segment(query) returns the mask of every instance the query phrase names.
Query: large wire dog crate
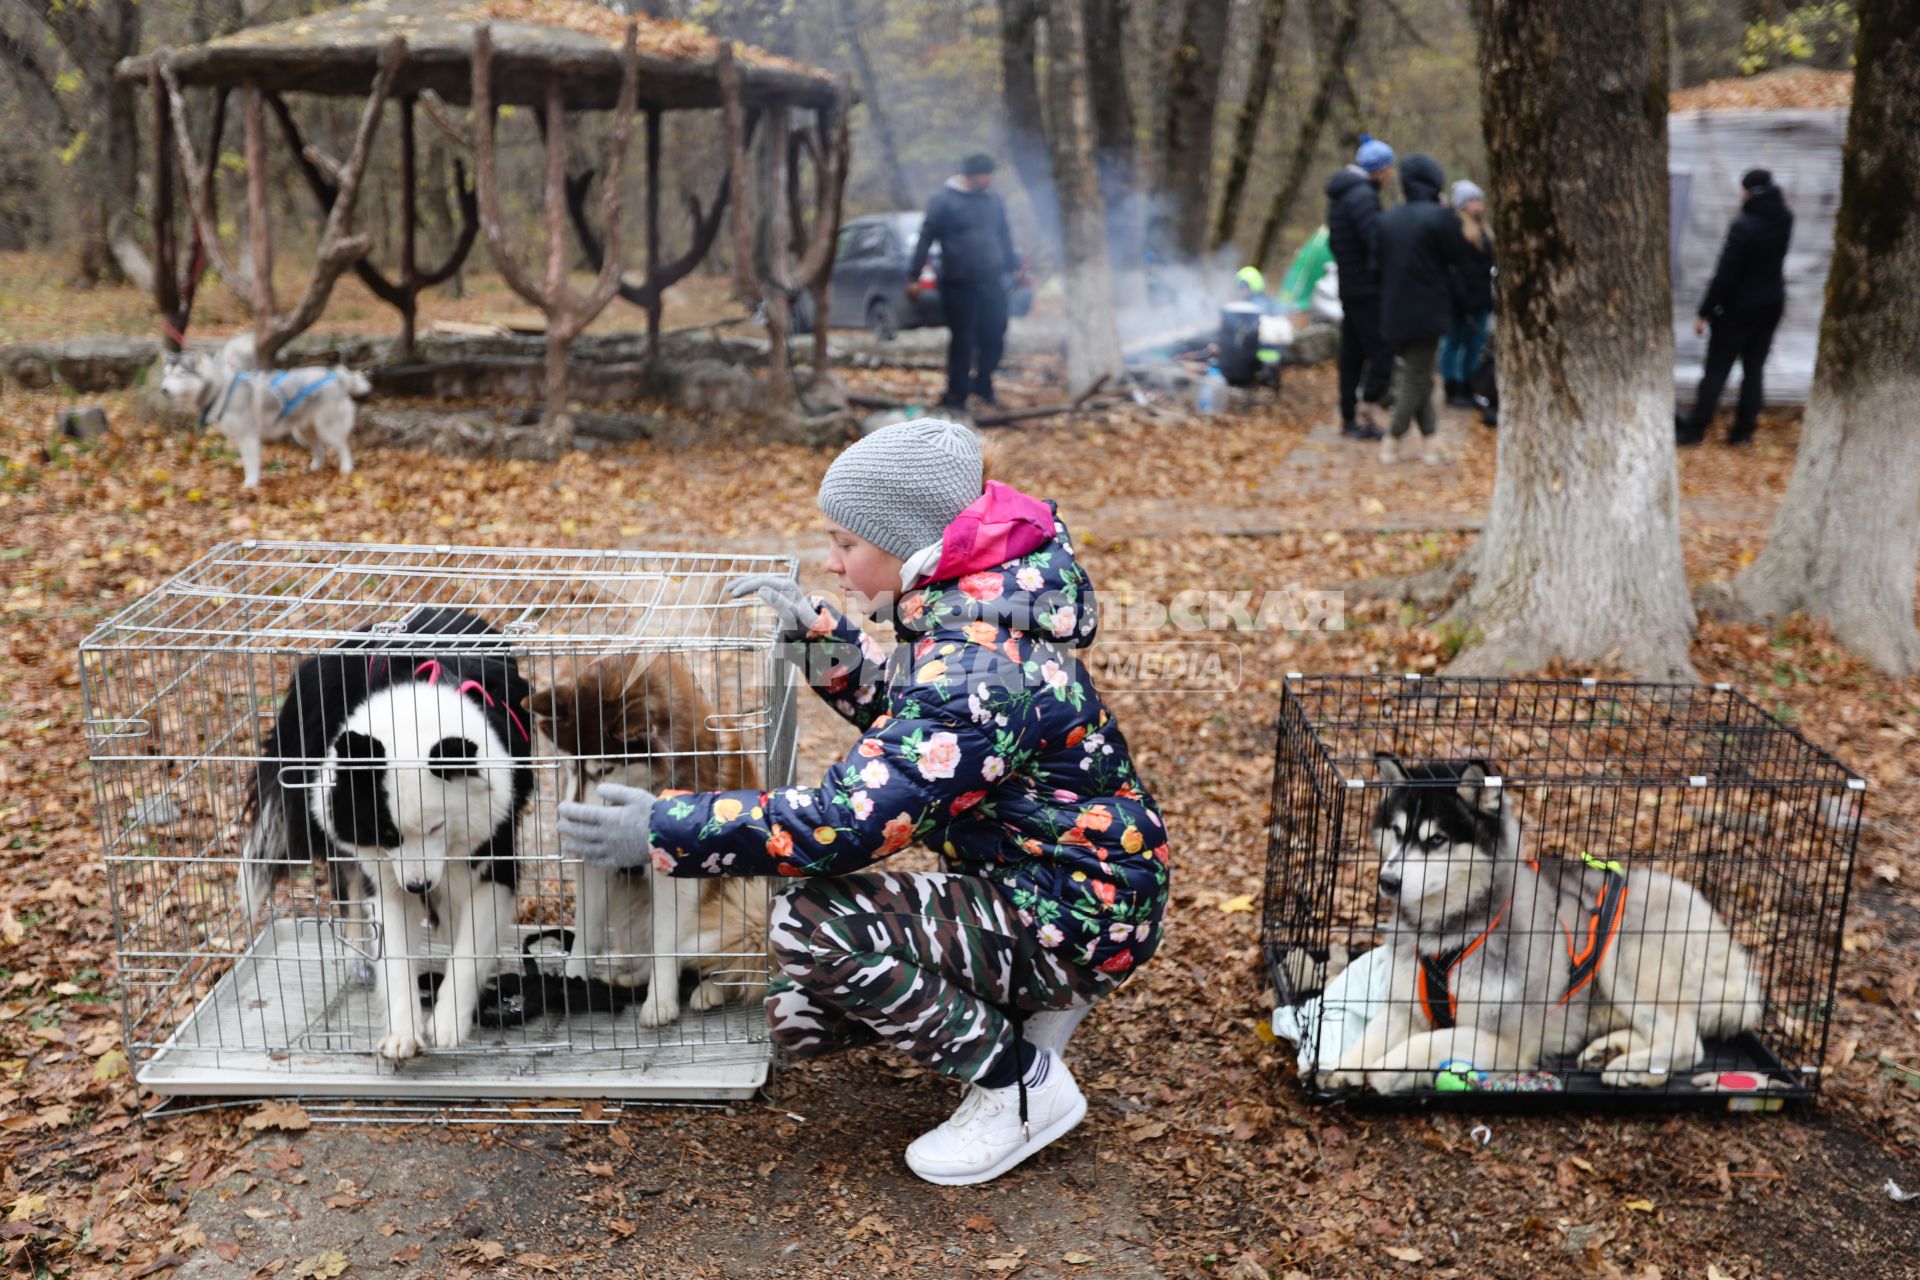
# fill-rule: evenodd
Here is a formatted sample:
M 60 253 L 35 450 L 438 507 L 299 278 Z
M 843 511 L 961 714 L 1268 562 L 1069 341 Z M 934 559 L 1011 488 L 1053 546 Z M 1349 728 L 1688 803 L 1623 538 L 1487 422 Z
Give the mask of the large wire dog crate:
M 1291 676 L 1279 709 L 1262 942 L 1277 997 L 1274 1031 L 1296 1045 L 1301 1082 L 1319 1100 L 1392 1095 L 1483 1102 L 1574 1095 L 1767 1111 L 1819 1093 L 1865 783 L 1731 687 L 1560 680 Z M 1504 868 L 1475 851 L 1504 848 Z M 1697 1058 L 1684 1021 L 1702 1031 Z
M 791 558 L 670 553 L 247 542 L 221 546 L 97 629 L 81 647 L 85 726 L 116 925 L 126 1044 L 138 1083 L 162 1095 L 486 1098 L 513 1097 L 714 1098 L 747 1096 L 764 1082 L 772 1056 L 758 994 L 766 976 L 766 881 L 744 881 L 701 905 L 704 924 L 627 953 L 616 931 L 590 955 L 579 944 L 578 865 L 562 861 L 556 831 L 556 805 L 607 778 L 652 786 L 787 785 L 793 772 L 794 696 L 770 611 L 753 599 L 723 600 L 720 586 L 741 573 L 793 573 Z M 327 683 L 295 690 L 296 671 L 318 659 L 361 671 L 400 657 L 412 694 L 438 696 L 440 672 L 483 660 L 512 665 L 527 703 L 502 707 L 505 685 L 462 684 L 459 704 L 528 735 L 512 768 L 531 771 L 532 792 L 508 819 L 517 883 L 511 921 L 472 957 L 493 967 L 466 1038 L 394 1062 L 378 1052 L 390 1020 L 368 978 L 385 959 L 409 960 L 423 1008 L 469 970 L 451 963 L 445 927 L 413 930 L 375 910 L 373 882 L 284 853 L 281 879 L 263 899 L 240 891 L 243 850 L 259 813 L 253 790 L 262 762 L 276 769 L 291 817 L 320 787 L 314 758 L 263 759 L 283 703 L 329 696 Z M 652 1026 L 625 982 L 671 949 L 688 982 L 708 983 L 708 1001 L 682 1000 L 678 1017 Z M 381 803 L 398 814 L 444 763 L 400 752 L 383 762 Z M 418 619 L 437 609 L 478 620 L 460 634 L 418 635 Z M 336 786 L 357 786 L 345 746 L 326 765 Z M 466 771 L 470 792 L 487 791 L 500 760 Z M 337 724 L 343 707 L 296 707 Z M 455 817 L 442 789 L 442 828 Z M 449 848 L 450 868 L 469 859 Z

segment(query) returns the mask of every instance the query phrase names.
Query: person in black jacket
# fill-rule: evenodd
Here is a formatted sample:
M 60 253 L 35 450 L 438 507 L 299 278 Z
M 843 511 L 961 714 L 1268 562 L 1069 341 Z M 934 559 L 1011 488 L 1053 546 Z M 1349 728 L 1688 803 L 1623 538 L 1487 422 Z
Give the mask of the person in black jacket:
M 1763 401 L 1763 367 L 1784 308 L 1785 295 L 1783 265 L 1791 237 L 1793 216 L 1769 170 L 1752 169 L 1741 178 L 1744 197 L 1741 212 L 1731 225 L 1714 274 L 1694 322 L 1696 335 L 1711 327 L 1701 382 L 1691 414 L 1677 414 L 1677 442 L 1681 445 L 1700 444 L 1718 408 L 1721 393 L 1736 358 L 1741 364 L 1742 380 L 1734 426 L 1727 443 L 1743 444 L 1752 438 Z
M 1381 213 L 1380 190 L 1390 175 L 1395 161 L 1393 149 L 1384 142 L 1364 135 L 1354 163 L 1339 171 L 1326 184 L 1329 249 L 1335 261 L 1342 309 L 1339 385 L 1342 434 L 1350 438 L 1377 439 L 1392 371 L 1392 354 L 1380 334 L 1381 301 L 1377 241 Z
M 1439 350 L 1439 363 L 1447 406 L 1459 408 L 1478 408 L 1470 384 L 1484 352 L 1494 300 L 1494 244 L 1488 224 L 1484 193 L 1478 185 L 1462 178 L 1451 186 L 1451 204 L 1460 225 L 1459 295 L 1465 309 L 1456 314 Z
M 1393 409 L 1388 436 L 1382 440 L 1382 462 L 1398 462 L 1399 440 L 1416 420 L 1423 437 L 1422 461 L 1437 465 L 1440 459 L 1430 443 L 1438 427 L 1433 402 L 1433 378 L 1439 341 L 1451 327 L 1454 315 L 1466 308 L 1460 285 L 1463 242 L 1456 214 L 1439 201 L 1446 182 L 1440 166 L 1426 155 L 1413 155 L 1403 163 L 1401 183 L 1405 202 L 1382 216 L 1378 238 L 1382 288 L 1382 334 L 1395 351 Z
M 970 394 L 990 405 L 996 403 L 992 378 L 1002 356 L 1008 320 L 1007 292 L 1019 266 L 1004 205 L 990 189 L 995 164 L 991 157 L 979 153 L 966 158 L 960 174 L 951 178 L 929 202 L 909 268 L 908 295 L 918 297 L 920 276 L 934 242 L 941 247 L 938 289 L 949 332 L 948 385 L 940 407 L 950 412 L 963 412 Z

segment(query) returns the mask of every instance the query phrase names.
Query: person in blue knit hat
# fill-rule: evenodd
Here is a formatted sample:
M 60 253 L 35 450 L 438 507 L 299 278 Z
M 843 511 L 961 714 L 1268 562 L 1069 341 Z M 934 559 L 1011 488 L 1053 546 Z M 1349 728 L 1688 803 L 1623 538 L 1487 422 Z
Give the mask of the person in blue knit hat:
M 1386 416 L 1385 403 L 1393 368 L 1393 353 L 1382 337 L 1381 286 L 1377 246 L 1381 207 L 1380 192 L 1395 167 L 1395 151 L 1385 142 L 1364 134 L 1353 163 L 1336 173 L 1326 185 L 1329 247 L 1336 264 L 1342 309 L 1339 385 L 1342 436 L 1362 440 L 1379 439 Z

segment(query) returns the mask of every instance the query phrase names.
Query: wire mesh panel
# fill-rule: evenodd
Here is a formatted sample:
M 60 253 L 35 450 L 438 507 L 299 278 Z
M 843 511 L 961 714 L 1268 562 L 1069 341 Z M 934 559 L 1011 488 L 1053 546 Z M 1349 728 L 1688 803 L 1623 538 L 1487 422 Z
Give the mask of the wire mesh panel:
M 222 546 L 102 626 L 82 645 L 85 726 L 116 923 L 127 1044 L 139 1083 L 166 1095 L 290 1093 L 375 1097 L 713 1097 L 746 1095 L 763 1082 L 770 1055 L 763 1014 L 767 881 L 675 881 L 636 870 L 602 874 L 560 857 L 556 808 L 611 781 L 649 789 L 768 788 L 792 780 L 794 688 L 776 653 L 774 617 L 753 598 L 723 600 L 720 586 L 741 573 L 793 573 L 787 557 L 251 542 Z
M 1274 1030 L 1297 1046 L 1300 1077 L 1317 1096 L 1512 1097 L 1575 1094 L 1719 1102 L 1734 1110 L 1767 1110 L 1818 1094 L 1865 783 L 1730 687 L 1614 682 L 1290 675 L 1285 684 L 1278 722 L 1262 941 L 1278 997 Z

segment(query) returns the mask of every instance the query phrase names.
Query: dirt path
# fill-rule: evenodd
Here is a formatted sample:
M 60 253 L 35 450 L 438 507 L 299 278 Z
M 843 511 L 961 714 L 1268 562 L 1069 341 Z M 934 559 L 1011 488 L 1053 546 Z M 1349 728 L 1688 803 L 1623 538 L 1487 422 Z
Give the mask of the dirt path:
M 555 1266 L 561 1275 L 643 1275 L 653 1280 L 687 1277 L 846 1277 L 1018 1273 L 1029 1280 L 1072 1275 L 1159 1280 L 1134 1199 L 1111 1168 L 1119 1154 L 1096 1141 L 1076 1141 L 1044 1155 L 1030 1175 L 992 1192 L 937 1188 L 914 1179 L 898 1161 L 897 1149 L 944 1116 L 952 1091 L 923 1082 L 900 1081 L 876 1061 L 855 1074 L 796 1072 L 779 1088 L 783 1104 L 754 1103 L 730 1110 L 654 1109 L 623 1120 L 596 1152 L 561 1128 L 316 1130 L 293 1141 L 263 1141 L 252 1150 L 254 1169 L 201 1192 L 189 1213 L 209 1238 L 238 1248 L 202 1251 L 181 1271 L 182 1277 L 242 1277 L 275 1260 L 342 1254 L 358 1276 L 445 1277 L 517 1263 L 522 1275 Z

